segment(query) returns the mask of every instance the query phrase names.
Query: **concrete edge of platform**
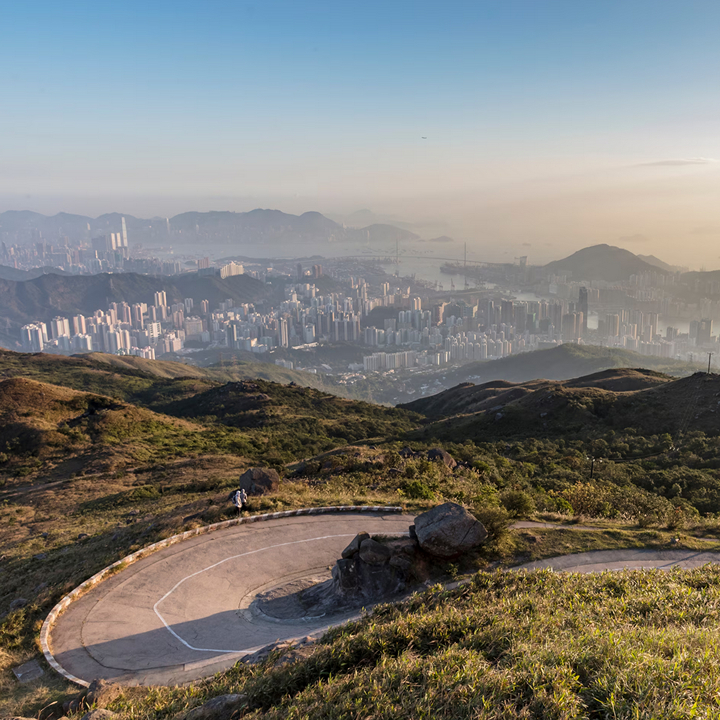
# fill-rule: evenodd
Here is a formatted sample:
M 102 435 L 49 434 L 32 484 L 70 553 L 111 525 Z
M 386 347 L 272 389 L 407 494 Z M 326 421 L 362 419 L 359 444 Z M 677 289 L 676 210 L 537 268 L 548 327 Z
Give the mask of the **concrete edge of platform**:
M 88 687 L 90 683 L 75 676 L 67 671 L 57 662 L 50 648 L 50 632 L 57 619 L 70 604 L 104 580 L 137 561 L 159 550 L 197 536 L 239 525 L 296 516 L 329 514 L 347 512 L 374 513 L 401 513 L 404 509 L 399 506 L 328 506 L 330 507 L 306 508 L 237 518 L 199 527 L 170 537 L 147 546 L 109 565 L 78 586 L 54 606 L 44 621 L 40 634 L 40 643 L 45 659 L 54 670 L 67 680 L 83 687 Z

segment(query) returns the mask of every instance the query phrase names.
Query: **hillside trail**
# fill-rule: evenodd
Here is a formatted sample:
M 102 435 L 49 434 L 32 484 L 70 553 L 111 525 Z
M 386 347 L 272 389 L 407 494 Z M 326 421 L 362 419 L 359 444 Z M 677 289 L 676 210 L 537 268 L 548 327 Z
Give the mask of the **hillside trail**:
M 539 529 L 574 530 L 592 531 L 596 532 L 610 529 L 597 526 L 590 526 L 574 524 L 568 524 L 552 523 L 536 521 L 519 521 L 508 526 L 512 529 L 531 529 L 535 528 Z M 706 542 L 720 542 L 720 538 L 704 536 L 690 535 L 693 539 Z
M 28 495 L 65 484 L 77 480 L 85 480 L 107 476 L 108 472 L 99 472 L 97 473 L 91 473 L 69 477 L 47 483 L 31 483 L 0 490 L 0 498 L 8 498 L 23 495 Z M 187 462 L 187 458 L 180 457 L 173 460 L 168 460 L 163 463 L 165 467 L 178 465 Z M 134 474 L 143 466 L 139 466 L 134 468 L 125 468 L 126 474 Z

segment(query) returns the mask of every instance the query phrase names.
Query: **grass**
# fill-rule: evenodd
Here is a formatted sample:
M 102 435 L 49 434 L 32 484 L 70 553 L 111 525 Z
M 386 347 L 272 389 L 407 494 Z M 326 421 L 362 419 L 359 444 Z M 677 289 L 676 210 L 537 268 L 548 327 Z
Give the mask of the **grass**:
M 172 717 L 216 695 L 232 692 L 245 695 L 245 705 L 238 716 L 260 719 L 373 719 L 418 718 L 497 720 L 502 718 L 595 719 L 708 718 L 720 715 L 720 630 L 717 626 L 720 609 L 720 566 L 710 566 L 689 571 L 630 571 L 589 574 L 479 572 L 468 584 L 449 591 L 438 585 L 401 603 L 377 607 L 371 615 L 328 632 L 310 657 L 282 667 L 274 667 L 274 656 L 262 667 L 238 667 L 186 688 L 129 689 L 112 707 L 125 718 L 156 720 Z

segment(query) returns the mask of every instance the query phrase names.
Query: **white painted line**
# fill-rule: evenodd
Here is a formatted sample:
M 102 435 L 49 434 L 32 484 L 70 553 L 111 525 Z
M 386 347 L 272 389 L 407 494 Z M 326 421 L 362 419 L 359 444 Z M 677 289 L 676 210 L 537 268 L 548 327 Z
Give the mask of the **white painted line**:
M 186 581 L 203 573 L 213 569 L 229 561 L 277 548 L 287 546 L 322 540 L 346 537 L 355 537 L 356 533 L 349 534 L 343 534 L 323 536 L 302 540 L 283 543 L 265 547 L 228 557 L 205 568 L 195 572 L 183 578 L 155 603 L 153 607 L 155 613 L 169 632 L 187 648 L 195 651 L 231 654 L 243 652 L 243 650 L 234 650 L 202 648 L 196 647 L 191 645 L 178 635 L 167 622 L 157 607 Z

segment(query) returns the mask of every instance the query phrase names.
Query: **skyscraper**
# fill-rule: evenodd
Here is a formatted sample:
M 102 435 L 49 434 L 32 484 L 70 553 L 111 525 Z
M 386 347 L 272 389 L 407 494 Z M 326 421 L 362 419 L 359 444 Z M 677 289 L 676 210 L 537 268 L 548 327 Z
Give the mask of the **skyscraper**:
M 578 311 L 582 313 L 583 317 L 582 328 L 580 334 L 583 335 L 587 332 L 588 304 L 588 292 L 586 287 L 579 287 L 579 294 Z

